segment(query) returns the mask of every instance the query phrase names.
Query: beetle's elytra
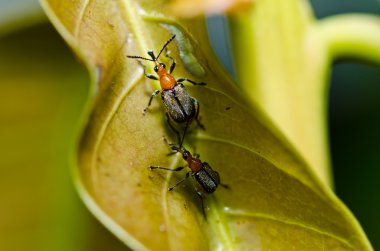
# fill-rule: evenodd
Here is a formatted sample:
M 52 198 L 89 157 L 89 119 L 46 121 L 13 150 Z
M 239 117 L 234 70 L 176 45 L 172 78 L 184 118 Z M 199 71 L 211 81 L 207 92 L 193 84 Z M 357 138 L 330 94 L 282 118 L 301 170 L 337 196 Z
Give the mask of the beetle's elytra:
M 174 121 L 178 123 L 181 123 L 192 120 L 196 114 L 197 109 L 195 105 L 196 105 L 197 101 L 189 95 L 185 88 L 182 84 L 176 84 L 172 89 L 166 90 L 161 92 L 162 100 L 167 112 Z
M 220 179 L 219 174 L 218 172 L 213 170 L 210 165 L 206 162 L 204 162 L 203 161 L 201 170 L 194 174 L 195 177 L 197 181 L 202 187 L 206 193 L 213 193 L 217 188 L 220 183 Z

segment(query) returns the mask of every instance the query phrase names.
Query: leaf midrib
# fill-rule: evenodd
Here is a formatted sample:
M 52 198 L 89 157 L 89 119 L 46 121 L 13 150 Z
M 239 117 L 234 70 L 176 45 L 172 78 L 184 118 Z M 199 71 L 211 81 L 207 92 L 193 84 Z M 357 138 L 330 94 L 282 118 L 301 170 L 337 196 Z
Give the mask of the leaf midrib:
M 136 13 L 138 13 L 137 9 L 132 10 L 128 11 L 127 5 L 132 7 L 133 4 L 131 3 L 128 5 L 127 0 L 119 0 L 128 14 L 125 16 L 127 21 L 129 21 L 129 26 L 132 32 L 136 37 L 136 42 L 137 40 L 141 51 L 144 52 L 148 51 L 147 42 L 141 34 L 142 27 L 140 27 L 139 22 L 136 20 L 140 19 Z M 169 171 L 164 187 L 163 188 L 164 197 L 163 204 L 163 208 L 165 220 L 168 227 L 171 224 L 167 224 L 170 222 L 168 211 L 168 198 L 167 198 L 169 183 L 171 179 L 172 175 Z M 173 250 L 173 246 L 172 241 L 169 235 L 167 233 L 168 242 L 170 246 L 170 250 Z M 174 165 L 179 161 L 180 157 L 175 157 L 171 165 L 171 168 L 174 168 Z M 214 210 L 218 211 L 219 215 L 221 213 L 218 207 L 215 206 L 215 204 L 212 204 Z M 220 230 L 217 234 L 226 233 L 229 231 L 224 230 Z M 122 98 L 117 101 L 121 102 L 124 98 L 124 95 L 127 95 L 128 91 L 126 91 Z M 227 238 L 225 237 L 232 238 L 228 235 L 223 234 L 222 240 L 223 239 Z M 116 103 L 115 107 L 119 107 L 121 105 Z M 227 242 L 232 243 L 231 239 Z M 133 84 L 128 87 L 133 87 Z M 126 17 L 132 17 L 129 19 Z M 169 233 L 171 231 L 166 231 Z M 140 75 L 143 77 L 143 74 Z M 112 117 L 113 115 L 109 116 Z
M 78 40 L 78 36 L 80 31 L 80 29 L 85 13 L 91 2 L 91 0 L 85 0 L 85 1 L 82 6 L 79 13 L 77 22 L 76 23 L 73 30 L 73 37 Z

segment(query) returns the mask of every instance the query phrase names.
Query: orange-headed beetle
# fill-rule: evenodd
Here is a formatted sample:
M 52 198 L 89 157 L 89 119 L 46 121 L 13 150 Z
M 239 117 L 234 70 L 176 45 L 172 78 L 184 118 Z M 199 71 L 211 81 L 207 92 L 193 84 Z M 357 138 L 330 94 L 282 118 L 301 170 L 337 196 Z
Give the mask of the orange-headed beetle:
M 170 143 L 169 145 L 171 149 L 182 154 L 182 158 L 187 162 L 187 166 L 191 169 L 186 173 L 186 177 L 167 189 L 170 191 L 172 190 L 186 180 L 191 175 L 200 186 L 195 189 L 197 194 L 200 198 L 202 203 L 202 207 L 203 213 L 206 216 L 204 209 L 203 198 L 203 194 L 209 194 L 214 193 L 219 185 L 223 186 L 225 188 L 229 188 L 229 186 L 221 183 L 219 173 L 213 169 L 207 162 L 203 162 L 198 158 L 201 157 L 197 154 L 193 155 L 187 150 L 182 146 L 175 144 Z M 186 166 L 181 166 L 173 169 L 165 167 L 155 166 L 150 166 L 151 170 L 155 169 L 159 169 L 169 171 L 179 171 L 183 170 Z
M 146 66 L 142 65 L 144 69 L 144 73 L 147 78 L 160 81 L 161 88 L 161 97 L 166 110 L 166 119 L 170 127 L 177 134 L 179 145 L 182 146 L 182 145 L 186 131 L 190 123 L 195 119 L 200 127 L 204 128 L 200 122 L 198 117 L 199 113 L 199 104 L 197 100 L 189 95 L 182 82 L 187 81 L 194 85 L 206 85 L 204 82 L 198 83 L 186 78 L 175 79 L 171 74 L 176 66 L 175 60 L 168 54 L 167 45 L 175 38 L 174 34 L 164 45 L 157 56 L 155 56 L 152 50 L 148 51 L 148 55 L 152 58 L 151 59 L 138 56 L 126 56 L 130 58 L 140 59 L 155 62 L 154 70 L 160 78 L 146 72 Z M 166 68 L 166 64 L 157 61 L 164 49 L 166 50 L 166 57 L 170 58 L 172 61 L 169 71 Z M 170 122 L 169 117 L 178 124 L 185 124 L 185 127 L 182 138 L 180 135 Z M 147 106 L 144 110 L 144 115 L 151 104 L 153 98 L 159 94 L 160 90 L 156 90 L 152 93 Z

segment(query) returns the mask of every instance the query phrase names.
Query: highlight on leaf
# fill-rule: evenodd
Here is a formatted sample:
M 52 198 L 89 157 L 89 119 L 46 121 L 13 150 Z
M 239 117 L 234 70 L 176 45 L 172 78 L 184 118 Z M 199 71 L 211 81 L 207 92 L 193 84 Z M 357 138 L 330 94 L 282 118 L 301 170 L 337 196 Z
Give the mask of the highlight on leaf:
M 177 16 L 182 17 L 186 17 L 188 18 L 203 14 L 212 15 L 227 13 L 225 12 L 232 14 L 241 12 L 251 7 L 255 1 L 253 0 L 174 0 L 170 7 L 171 14 Z

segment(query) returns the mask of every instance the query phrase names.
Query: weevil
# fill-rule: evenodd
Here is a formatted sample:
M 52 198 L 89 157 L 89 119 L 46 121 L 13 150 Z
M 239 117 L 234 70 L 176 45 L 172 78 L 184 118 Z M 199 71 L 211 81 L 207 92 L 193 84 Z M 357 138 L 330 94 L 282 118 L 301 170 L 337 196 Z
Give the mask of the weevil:
M 195 119 L 197 122 L 199 127 L 204 129 L 204 126 L 200 123 L 199 116 L 200 105 L 194 97 L 191 97 L 182 83 L 186 81 L 194 85 L 203 86 L 207 84 L 202 82 L 198 83 L 187 78 L 180 78 L 176 80 L 171 74 L 174 70 L 176 65 L 174 58 L 169 55 L 169 51 L 167 49 L 168 44 L 174 39 L 176 35 L 173 35 L 164 45 L 156 57 L 153 51 L 151 50 L 146 53 L 151 57 L 151 59 L 138 56 L 127 55 L 128 58 L 140 59 L 155 62 L 154 71 L 157 73 L 158 77 L 146 72 L 146 66 L 139 62 L 143 67 L 144 71 L 144 74 L 147 78 L 160 81 L 161 91 L 161 97 L 166 110 L 165 115 L 167 121 L 171 129 L 176 133 L 180 147 L 182 145 L 188 126 Z M 165 56 L 172 60 L 169 70 L 166 69 L 166 65 L 158 60 L 161 54 L 164 50 L 166 51 Z M 179 133 L 171 123 L 169 117 L 176 123 L 185 125 L 185 126 L 182 138 Z M 152 93 L 147 106 L 144 110 L 144 115 L 152 102 L 153 98 L 157 96 L 160 92 L 160 90 L 156 90 Z
M 184 178 L 176 183 L 172 186 L 168 188 L 168 191 L 171 191 L 190 177 L 190 175 L 193 177 L 199 186 L 195 190 L 197 194 L 201 200 L 202 206 L 202 210 L 205 217 L 206 217 L 203 200 L 203 194 L 211 194 L 215 192 L 219 185 L 225 188 L 229 189 L 229 186 L 221 183 L 220 177 L 218 172 L 212 169 L 212 167 L 206 162 L 202 162 L 198 154 L 193 155 L 181 145 L 169 143 L 171 149 L 182 154 L 182 158 L 187 162 L 187 166 L 191 169 L 186 174 Z M 186 166 L 181 166 L 173 169 L 165 167 L 155 166 L 150 166 L 150 170 L 158 169 L 162 170 L 171 171 L 177 172 L 183 170 Z

